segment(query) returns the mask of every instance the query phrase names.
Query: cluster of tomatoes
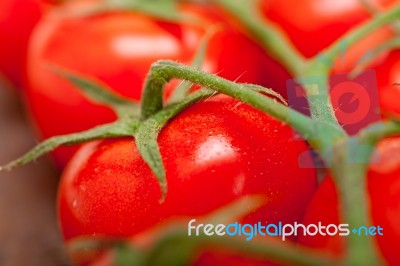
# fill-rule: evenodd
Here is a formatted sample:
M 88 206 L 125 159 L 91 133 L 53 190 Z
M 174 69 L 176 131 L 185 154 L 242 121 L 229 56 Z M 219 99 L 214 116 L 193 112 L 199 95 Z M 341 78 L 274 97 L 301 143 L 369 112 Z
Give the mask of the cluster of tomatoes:
M 336 224 L 340 222 L 338 207 L 339 196 L 333 182 L 328 178 L 318 186 L 316 168 L 303 168 L 300 159 L 309 148 L 307 143 L 297 138 L 291 127 L 254 108 L 223 95 L 217 95 L 189 107 L 174 118 L 160 133 L 158 141 L 166 172 L 168 190 L 165 200 L 160 201 L 162 195 L 159 183 L 141 156 L 133 138 L 99 140 L 76 147 L 63 147 L 55 150 L 53 156 L 63 173 L 60 180 L 58 195 L 58 214 L 61 230 L 66 242 L 85 236 L 99 236 L 109 238 L 130 238 L 176 219 L 203 217 L 247 195 L 262 196 L 265 200 L 262 206 L 237 219 L 244 223 L 292 223 L 296 222 Z M 208 41 L 202 69 L 233 81 L 251 83 L 274 89 L 286 97 L 286 83 L 291 77 L 286 69 L 247 35 L 233 18 L 213 3 L 183 2 L 178 4 L 178 13 L 189 19 L 170 21 L 135 10 L 113 10 L 93 11 L 105 4 L 100 0 L 47 1 L 43 0 L 2 0 L 0 7 L 0 72 L 18 88 L 25 97 L 29 113 L 41 137 L 46 138 L 78 132 L 116 120 L 116 116 L 110 108 L 93 103 L 67 81 L 52 71 L 52 66 L 59 66 L 97 80 L 113 91 L 133 101 L 140 101 L 145 79 L 152 63 L 161 59 L 170 59 L 190 65 L 196 55 L 205 36 L 215 24 L 220 28 Z M 266 18 L 285 34 L 305 58 L 314 56 L 354 27 L 374 18 L 369 9 L 359 0 L 322 1 L 318 0 L 262 0 L 258 8 Z M 400 257 L 396 249 L 400 242 L 400 139 L 393 138 L 382 141 L 375 152 L 380 160 L 369 168 L 368 179 L 372 221 L 384 228 L 384 236 L 377 237 L 377 247 L 389 265 L 400 265 Z M 400 91 L 395 84 L 400 81 L 400 52 L 394 49 L 380 54 L 369 65 L 376 73 L 381 110 L 393 114 L 400 113 L 398 102 Z M 371 34 L 353 47 L 348 47 L 332 68 L 332 73 L 348 72 L 355 68 L 362 56 L 391 39 L 397 33 L 390 25 Z M 232 252 L 211 250 L 207 247 L 192 258 L 193 265 L 273 265 L 268 262 L 236 255 Z M 306 236 L 291 240 L 340 256 L 345 252 L 343 239 L 339 237 L 317 236 Z M 371 6 L 379 12 L 396 4 L 397 0 L 370 0 Z

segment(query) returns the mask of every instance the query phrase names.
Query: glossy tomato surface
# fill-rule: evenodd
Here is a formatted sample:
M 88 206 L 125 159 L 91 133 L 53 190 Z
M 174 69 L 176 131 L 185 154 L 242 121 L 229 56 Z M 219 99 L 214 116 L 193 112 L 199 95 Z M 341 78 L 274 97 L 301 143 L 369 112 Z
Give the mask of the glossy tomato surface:
M 371 203 L 370 214 L 374 225 L 383 227 L 383 236 L 376 236 L 377 246 L 385 259 L 389 265 L 400 265 L 400 255 L 397 248 L 400 244 L 400 178 L 400 138 L 390 138 L 382 141 L 379 145 L 375 157 L 377 161 L 370 166 L 368 177 L 368 187 L 369 199 Z M 310 204 L 305 215 L 304 224 L 317 224 L 321 221 L 323 225 L 332 224 L 339 224 L 341 220 L 338 214 L 339 210 L 338 205 L 338 195 L 334 183 L 329 177 L 320 186 Z M 337 236 L 323 236 L 318 234 L 315 236 L 299 236 L 299 242 L 304 245 L 316 248 L 326 252 L 330 252 L 339 256 L 344 253 L 344 241 L 343 237 Z
M 397 70 L 396 62 L 399 58 L 396 52 L 383 51 L 374 57 L 364 68 L 373 71 L 366 75 L 361 75 L 353 79 L 350 74 L 368 59 L 376 49 L 395 36 L 392 27 L 382 27 L 371 32 L 365 37 L 356 43 L 351 45 L 345 41 L 339 42 L 340 54 L 333 62 L 318 54 L 358 26 L 371 21 L 371 9 L 380 12 L 393 7 L 399 1 L 391 0 L 379 0 L 367 1 L 366 5 L 357 0 L 302 0 L 298 1 L 288 0 L 278 1 L 266 0 L 261 2 L 261 8 L 266 18 L 276 24 L 290 40 L 299 51 L 307 58 L 319 56 L 317 60 L 331 67 L 331 82 L 330 93 L 332 104 L 339 122 L 349 134 L 353 135 L 367 125 L 380 119 L 380 113 L 379 106 L 386 113 L 389 105 L 391 109 L 398 109 L 393 96 L 397 95 L 397 90 L 393 88 L 394 74 Z M 309 77 L 299 75 L 302 79 Z
M 23 75 L 26 53 L 28 42 L 32 29 L 38 21 L 42 13 L 44 8 L 40 0 L 1 0 L 0 5 L 0 74 L 2 74 L 16 85 L 21 86 L 21 79 Z
M 81 131 L 115 119 L 114 113 L 108 108 L 93 104 L 67 82 L 50 71 L 49 65 L 55 65 L 76 71 L 78 73 L 96 78 L 120 94 L 136 100 L 140 99 L 143 84 L 151 64 L 160 59 L 169 59 L 190 64 L 205 34 L 215 22 L 223 23 L 222 18 L 204 6 L 182 6 L 180 13 L 193 16 L 192 22 L 169 23 L 134 12 L 111 12 L 89 16 L 82 16 L 80 12 L 95 5 L 99 2 L 78 0 L 56 9 L 43 19 L 35 30 L 29 47 L 27 99 L 34 119 L 43 138 Z M 236 80 L 267 85 L 271 85 L 274 79 L 267 77 L 265 73 L 267 67 L 279 65 L 267 57 L 261 49 L 247 38 L 228 25 L 223 25 L 223 30 L 215 35 L 210 42 L 203 69 L 213 72 L 218 72 L 221 76 Z M 56 154 L 60 165 L 64 165 L 75 149 L 64 149 Z M 286 72 L 280 67 L 280 73 L 285 76 Z
M 356 77 L 350 77 L 350 72 L 331 75 L 331 98 L 336 116 L 343 127 L 349 134 L 355 134 L 361 129 L 372 123 L 389 116 L 400 116 L 400 109 L 397 102 L 400 96 L 400 50 L 392 50 L 392 51 L 381 54 Z
M 276 23 L 284 30 L 293 43 L 307 58 L 315 55 L 332 43 L 355 26 L 371 18 L 371 11 L 358 0 L 301 0 L 297 1 L 293 0 L 263 0 L 261 4 L 262 9 L 267 18 Z M 398 1 L 395 0 L 374 0 L 368 1 L 371 6 L 378 11 L 382 11 Z M 345 42 L 342 49 L 347 49 Z
M 400 106 L 398 103 L 398 99 L 400 99 L 400 50 L 396 50 L 389 53 L 387 57 L 376 67 L 377 79 L 379 88 L 381 108 L 383 113 L 393 115 L 400 116 Z
M 293 140 L 292 130 L 288 127 L 255 109 L 225 96 L 219 96 L 191 106 L 180 114 L 162 130 L 158 140 L 167 175 L 168 191 L 165 202 L 160 204 L 161 193 L 157 180 L 139 154 L 134 141 L 130 139 L 107 140 L 94 142 L 85 145 L 72 160 L 62 176 L 58 197 L 59 217 L 64 236 L 67 240 L 82 235 L 120 237 L 130 236 L 153 226 L 165 218 L 176 216 L 195 217 L 206 214 L 245 195 L 262 195 L 266 200 L 265 205 L 244 217 L 243 222 L 291 222 L 300 220 L 304 210 L 316 187 L 316 177 L 314 169 L 301 169 L 298 164 L 299 155 L 307 149 L 306 143 Z
M 261 1 L 261 8 L 266 18 L 275 23 L 288 37 L 295 47 L 307 58 L 319 55 L 325 49 L 351 31 L 372 19 L 371 10 L 375 10 L 375 12 L 381 12 L 391 8 L 399 2 L 396 0 L 378 0 L 366 1 L 365 6 L 362 1 L 354 0 L 299 0 L 301 1 L 287 0 L 278 1 L 272 0 Z M 393 38 L 395 34 L 391 27 L 380 27 L 367 35 L 356 43 L 351 45 L 342 39 L 339 43 L 340 51 L 340 56 L 334 59 L 332 72 L 337 73 L 350 72 L 364 59 L 369 56 L 378 47 Z M 329 66 L 333 63 L 323 57 L 318 58 Z M 383 53 L 372 61 L 376 62 L 388 53 Z

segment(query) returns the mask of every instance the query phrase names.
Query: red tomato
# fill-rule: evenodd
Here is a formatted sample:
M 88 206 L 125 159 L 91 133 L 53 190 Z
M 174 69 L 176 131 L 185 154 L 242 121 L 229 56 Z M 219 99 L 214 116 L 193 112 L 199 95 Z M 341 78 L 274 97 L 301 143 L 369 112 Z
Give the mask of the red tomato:
M 382 118 L 381 113 L 385 118 L 388 115 L 400 115 L 400 109 L 397 100 L 400 96 L 400 88 L 398 84 L 400 83 L 400 50 L 395 50 L 379 57 L 366 69 L 370 69 L 360 75 L 354 79 L 348 78 L 347 74 L 339 75 L 347 78 L 343 78 L 341 82 L 336 81 L 336 85 L 331 87 L 331 97 L 337 118 L 341 123 L 348 133 L 353 134 L 357 132 L 372 122 L 376 122 Z M 333 74 L 331 81 L 337 79 Z
M 284 30 L 297 48 L 307 57 L 313 56 L 335 41 L 354 26 L 366 20 L 371 17 L 369 11 L 363 6 L 359 0 L 303 0 L 299 1 L 287 0 L 264 0 L 262 3 L 262 10 L 267 17 L 274 22 L 278 23 L 280 27 Z M 395 0 L 373 0 L 369 1 L 372 6 L 379 10 L 389 7 L 392 4 L 398 2 Z
M 258 221 L 271 223 L 280 221 L 286 223 L 297 221 L 301 218 L 304 210 L 316 187 L 315 169 L 303 169 L 298 166 L 299 155 L 308 149 L 304 142 L 293 140 L 293 133 L 291 128 L 251 107 L 224 96 L 218 96 L 189 107 L 169 123 L 161 132 L 159 138 L 160 149 L 165 167 L 168 184 L 168 192 L 165 202 L 160 204 L 161 193 L 157 180 L 139 154 L 133 139 L 105 140 L 86 144 L 76 155 L 65 170 L 61 180 L 58 196 L 58 214 L 63 233 L 66 240 L 79 236 L 86 235 L 90 236 L 127 237 L 154 226 L 166 218 L 177 216 L 195 217 L 206 214 L 245 195 L 263 195 L 267 201 L 265 205 L 245 217 L 242 222 L 251 223 Z
M 216 7 L 212 5 L 198 4 L 187 4 L 183 6 L 183 10 L 210 20 L 214 23 L 223 27 L 221 31 L 212 38 L 208 46 L 207 59 L 206 64 L 212 64 L 207 70 L 215 71 L 218 75 L 228 79 L 240 82 L 255 83 L 275 90 L 285 96 L 286 94 L 286 82 L 290 77 L 289 73 L 277 62 L 264 52 L 262 48 L 253 42 L 238 31 L 234 22 Z M 206 23 L 205 21 L 203 27 Z
M 170 59 L 190 63 L 204 34 L 216 20 L 211 10 L 198 11 L 200 7 L 183 6 L 183 12 L 197 16 L 196 22 L 177 24 L 162 22 L 140 14 L 129 12 L 110 13 L 88 17 L 73 15 L 85 7 L 92 6 L 98 1 L 72 1 L 70 4 L 55 10 L 40 22 L 33 35 L 29 50 L 28 67 L 28 81 L 27 96 L 31 111 L 41 134 L 45 138 L 57 135 L 78 132 L 115 119 L 114 113 L 106 107 L 94 105 L 67 82 L 50 71 L 49 64 L 55 64 L 98 79 L 122 95 L 138 100 L 141 96 L 143 83 L 151 64 L 160 59 Z M 264 73 L 267 62 L 271 62 L 261 49 L 245 37 L 226 25 L 227 29 L 216 35 L 210 42 L 209 49 L 204 68 L 228 78 L 265 85 L 272 80 Z M 64 165 L 75 149 L 64 149 L 56 155 L 60 165 Z
M 273 22 L 277 23 L 280 28 L 285 32 L 294 45 L 305 57 L 309 58 L 315 56 L 356 26 L 364 23 L 372 17 L 366 6 L 362 6 L 362 1 L 356 0 L 304 0 L 300 1 L 284 0 L 265 0 L 261 2 L 261 7 L 266 17 Z M 372 32 L 355 44 L 350 46 L 344 41 L 341 45 L 342 49 L 341 54 L 334 62 L 333 73 L 344 72 L 349 72 L 359 63 L 362 58 L 367 56 L 373 50 L 392 38 L 395 34 L 390 27 L 383 27 Z M 399 1 L 393 0 L 372 0 L 368 3 L 378 12 L 392 7 Z M 384 53 L 373 62 L 375 63 L 388 54 Z M 324 58 L 319 59 L 324 62 Z M 326 64 L 331 64 L 327 60 Z
M 300 1 L 284 0 L 277 1 L 271 0 L 265 0 L 261 2 L 261 8 L 268 19 L 276 23 L 287 35 L 294 45 L 305 57 L 309 58 L 315 56 L 341 37 L 354 27 L 366 21 L 371 18 L 370 12 L 362 4 L 360 0 L 304 0 Z M 334 73 L 351 71 L 359 62 L 361 58 L 367 56 L 369 52 L 393 37 L 394 33 L 390 27 L 383 27 L 372 32 L 354 45 L 350 46 L 344 41 L 341 45 L 342 49 L 341 54 L 334 62 L 333 71 Z M 373 0 L 367 2 L 379 12 L 390 7 L 399 1 L 393 0 Z M 320 58 L 323 62 L 325 58 Z
M 396 59 L 391 58 L 392 54 L 385 52 L 375 58 L 368 68 L 375 70 L 379 82 L 375 85 L 373 80 L 361 76 L 355 80 L 344 77 L 362 62 L 369 53 L 393 37 L 393 30 L 389 27 L 382 27 L 367 36 L 355 44 L 350 46 L 346 42 L 341 43 L 342 50 L 340 55 L 333 64 L 331 86 L 331 99 L 336 116 L 343 127 L 349 134 L 354 134 L 367 125 L 380 119 L 375 108 L 378 104 L 368 104 L 367 98 L 376 99 L 380 93 L 383 98 L 389 98 L 395 95 L 395 91 L 383 89 L 392 85 L 392 78 L 388 78 L 388 71 L 397 71 L 393 63 Z M 270 0 L 261 1 L 261 7 L 266 17 L 277 24 L 286 34 L 300 52 L 307 58 L 315 56 L 341 37 L 348 31 L 371 18 L 370 11 L 358 0 L 304 0 L 300 1 L 284 0 L 280 1 Z M 398 1 L 392 0 L 374 0 L 368 2 L 379 11 L 392 7 Z M 390 101 L 392 106 L 396 106 L 393 99 L 381 100 L 380 104 L 384 110 Z M 319 56 L 320 60 L 328 65 L 332 63 Z M 343 75 L 338 79 L 336 74 Z
M 400 51 L 396 50 L 391 52 L 385 59 L 385 61 L 376 68 L 380 97 L 381 106 L 382 112 L 386 113 L 390 113 L 392 115 L 400 115 L 400 107 L 397 101 L 400 97 Z
M 23 73 L 28 42 L 29 37 L 33 28 L 39 19 L 43 10 L 40 0 L 2 0 L 0 4 L 0 74 L 4 74 L 10 81 L 19 86 Z
M 383 236 L 375 236 L 379 249 L 389 265 L 400 265 L 400 255 L 397 248 L 400 244 L 400 181 L 399 177 L 400 173 L 400 138 L 390 138 L 382 141 L 378 147 L 377 157 L 378 161 L 370 166 L 368 177 L 368 192 L 370 196 L 371 208 L 370 212 L 374 225 L 383 227 Z M 340 219 L 338 213 L 338 196 L 334 184 L 331 179 L 326 179 L 317 191 L 309 206 L 304 219 L 304 223 L 307 224 L 322 222 L 323 225 L 332 224 L 340 224 Z M 330 237 L 317 234 L 316 236 L 299 236 L 299 242 L 304 245 L 331 252 L 337 255 L 343 254 L 344 246 L 343 238 L 339 236 Z

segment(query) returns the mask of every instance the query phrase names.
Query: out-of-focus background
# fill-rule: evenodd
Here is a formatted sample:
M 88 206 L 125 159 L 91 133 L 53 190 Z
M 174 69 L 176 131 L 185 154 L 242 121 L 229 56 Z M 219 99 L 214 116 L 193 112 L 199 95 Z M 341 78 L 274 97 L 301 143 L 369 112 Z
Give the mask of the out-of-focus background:
M 0 172 L 0 266 L 22 265 L 42 266 L 51 265 L 70 265 L 64 251 L 57 222 L 55 201 L 58 178 L 58 173 L 47 158 L 43 158 L 26 166 L 17 168 L 9 172 Z M 6 83 L 0 81 L 0 164 L 6 163 L 27 151 L 36 143 L 34 134 L 25 115 L 21 101 L 15 90 L 10 89 Z

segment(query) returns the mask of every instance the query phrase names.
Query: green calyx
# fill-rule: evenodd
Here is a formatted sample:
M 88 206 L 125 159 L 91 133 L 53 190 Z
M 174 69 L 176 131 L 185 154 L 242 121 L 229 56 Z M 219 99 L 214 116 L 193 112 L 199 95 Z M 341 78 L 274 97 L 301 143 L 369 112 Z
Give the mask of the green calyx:
M 157 140 L 160 132 L 167 123 L 187 107 L 217 93 L 223 93 L 252 106 L 293 127 L 305 138 L 330 168 L 341 198 L 340 210 L 344 222 L 354 225 L 371 225 L 365 179 L 369 160 L 376 144 L 385 137 L 400 135 L 400 122 L 394 119 L 370 125 L 354 136 L 347 135 L 337 121 L 329 96 L 328 77 L 333 63 L 341 54 L 343 41 L 349 46 L 354 44 L 373 31 L 384 25 L 392 23 L 400 16 L 400 5 L 382 13 L 376 14 L 373 19 L 355 28 L 314 58 L 306 59 L 294 48 L 283 34 L 277 30 L 256 11 L 257 0 L 246 1 L 236 0 L 214 0 L 222 8 L 236 17 L 248 34 L 276 59 L 280 62 L 296 77 L 320 76 L 323 80 L 318 97 L 310 97 L 314 91 L 305 87 L 312 115 L 308 117 L 288 107 L 285 100 L 272 90 L 255 85 L 236 83 L 202 71 L 195 67 L 187 66 L 166 60 L 154 62 L 145 83 L 141 105 L 112 92 L 94 80 L 54 67 L 54 71 L 68 80 L 90 99 L 98 104 L 106 105 L 114 110 L 118 117 L 117 121 L 78 133 L 52 138 L 40 144 L 22 157 L 0 168 L 6 170 L 25 164 L 61 145 L 71 145 L 102 138 L 133 136 L 140 153 L 159 181 L 162 192 L 161 202 L 165 197 L 168 186 L 164 167 Z M 306 257 L 299 250 L 289 246 L 280 247 L 270 243 L 263 245 L 221 238 L 205 238 L 187 239 L 187 235 L 177 232 L 163 238 L 152 254 L 161 254 L 160 257 L 179 252 L 185 259 L 197 244 L 215 244 L 224 246 L 235 251 L 244 250 L 245 254 L 301 265 L 380 265 L 382 262 L 372 239 L 364 239 L 348 238 L 346 256 L 340 261 L 310 253 Z M 161 5 L 166 5 L 162 13 L 175 14 L 164 11 L 174 7 L 177 1 L 147 1 L 109 0 L 100 12 L 110 10 L 137 10 L 152 13 L 151 4 L 159 10 Z M 175 92 L 167 105 L 163 100 L 163 86 L 174 78 L 187 82 Z M 381 50 L 391 49 L 399 45 L 398 38 L 375 50 L 373 55 L 378 54 Z M 177 244 L 182 245 L 182 241 L 198 241 L 186 243 L 188 248 L 184 250 L 174 248 Z M 204 88 L 190 94 L 191 84 L 199 85 Z M 364 68 L 372 57 L 365 60 L 355 72 Z M 160 247 L 169 248 L 167 253 Z

